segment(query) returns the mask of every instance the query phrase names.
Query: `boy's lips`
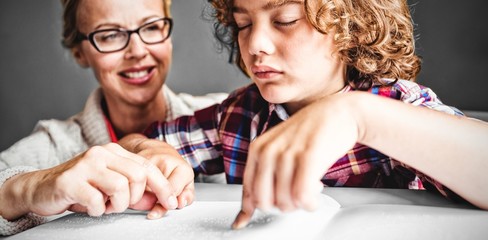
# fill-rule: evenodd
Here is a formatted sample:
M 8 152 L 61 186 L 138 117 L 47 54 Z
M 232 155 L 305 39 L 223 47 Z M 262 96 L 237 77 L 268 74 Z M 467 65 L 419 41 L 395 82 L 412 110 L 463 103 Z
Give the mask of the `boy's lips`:
M 258 65 L 251 67 L 251 70 L 253 74 L 254 75 L 258 78 L 263 79 L 268 79 L 278 75 L 282 74 L 283 72 L 271 67 L 265 65 L 261 65 L 257 66 Z

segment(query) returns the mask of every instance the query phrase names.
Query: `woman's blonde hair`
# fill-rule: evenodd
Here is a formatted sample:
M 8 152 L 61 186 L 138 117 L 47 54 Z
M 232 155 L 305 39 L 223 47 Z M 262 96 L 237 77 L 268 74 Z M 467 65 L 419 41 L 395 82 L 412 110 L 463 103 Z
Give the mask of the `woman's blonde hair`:
M 304 7 L 308 21 L 320 32 L 325 34 L 333 33 L 338 55 L 347 64 L 347 79 L 352 87 L 363 90 L 369 89 L 373 83 L 381 83 L 381 78 L 414 80 L 421 68 L 421 60 L 415 53 L 415 44 L 413 24 L 408 5 L 406 0 L 304 0 Z M 218 41 L 231 52 L 231 58 L 235 57 L 236 63 L 243 72 L 247 74 L 238 49 L 237 38 L 237 28 L 232 14 L 233 0 L 209 0 L 214 9 L 212 15 L 216 21 L 214 25 L 215 35 Z
M 81 34 L 78 30 L 77 14 L 79 5 L 81 0 L 60 0 L 63 8 L 63 22 L 62 41 L 62 45 L 67 48 L 70 49 L 74 47 L 81 42 L 80 34 Z M 164 12 L 166 17 L 171 17 L 170 12 L 171 0 L 163 0 Z

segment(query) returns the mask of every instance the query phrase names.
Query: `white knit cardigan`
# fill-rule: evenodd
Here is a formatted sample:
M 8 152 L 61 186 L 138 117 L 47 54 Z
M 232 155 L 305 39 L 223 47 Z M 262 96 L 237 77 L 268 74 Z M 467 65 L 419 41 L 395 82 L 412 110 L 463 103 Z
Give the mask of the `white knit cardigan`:
M 70 159 L 76 155 L 86 150 L 91 146 L 107 144 L 111 141 L 104 119 L 101 103 L 103 96 L 102 90 L 98 88 L 91 93 L 82 112 L 75 115 L 64 121 L 52 119 L 39 121 L 33 131 L 30 135 L 22 139 L 6 150 L 0 153 L 0 188 L 6 180 L 17 174 L 47 168 L 58 165 Z M 203 96 L 193 96 L 186 94 L 176 94 L 164 85 L 163 89 L 167 104 L 167 116 L 166 120 L 171 120 L 179 116 L 192 114 L 196 110 L 216 103 L 220 103 L 228 95 L 221 93 L 210 94 Z M 46 218 L 30 213 L 14 221 L 8 221 L 0 216 L 0 236 L 12 235 L 38 225 L 46 221 Z

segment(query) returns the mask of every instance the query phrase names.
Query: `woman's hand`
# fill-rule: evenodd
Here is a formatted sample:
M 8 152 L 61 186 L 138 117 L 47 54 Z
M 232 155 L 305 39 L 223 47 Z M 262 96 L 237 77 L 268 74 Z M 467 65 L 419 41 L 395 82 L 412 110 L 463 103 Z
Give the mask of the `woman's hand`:
M 316 102 L 300 110 L 286 121 L 281 123 L 257 138 L 251 143 L 243 180 L 243 190 L 242 209 L 238 215 L 232 227 L 241 228 L 247 225 L 256 207 L 266 211 L 275 206 L 285 212 L 301 208 L 309 210 L 314 209 L 317 204 L 317 195 L 323 190 L 323 185 L 320 180 L 326 172 L 335 162 L 352 148 L 358 139 L 358 125 L 353 114 L 346 108 L 342 107 L 345 102 L 340 98 L 333 96 Z
M 86 212 L 92 216 L 125 211 L 129 206 L 140 202 L 143 198 L 146 187 L 150 188 L 153 195 L 166 209 L 175 209 L 177 205 L 173 187 L 164 176 L 162 172 L 150 161 L 141 156 L 128 152 L 117 144 L 111 143 L 106 145 L 93 147 L 69 161 L 55 167 L 48 169 L 17 175 L 6 181 L 0 190 L 0 195 L 2 199 L 1 215 L 6 219 L 13 220 L 27 213 L 31 212 L 41 215 L 47 216 L 61 213 L 67 210 Z
M 122 146 L 128 150 L 137 154 L 147 159 L 160 170 L 170 183 L 173 188 L 178 201 L 178 208 L 182 208 L 192 203 L 194 199 L 194 173 L 191 167 L 172 146 L 164 142 L 154 139 L 150 139 L 140 134 L 131 134 L 118 141 Z M 148 218 L 153 219 L 160 218 L 166 213 L 167 209 L 155 202 L 151 202 L 150 198 L 144 198 L 144 201 L 132 206 L 130 208 L 141 210 L 151 210 L 148 215 Z M 155 201 L 156 197 L 151 199 Z

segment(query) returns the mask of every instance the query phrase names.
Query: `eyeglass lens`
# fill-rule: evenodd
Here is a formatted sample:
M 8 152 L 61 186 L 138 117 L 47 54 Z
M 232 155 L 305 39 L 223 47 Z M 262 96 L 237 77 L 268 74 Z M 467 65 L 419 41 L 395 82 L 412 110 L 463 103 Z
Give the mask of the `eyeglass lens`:
M 170 33 L 171 28 L 170 24 L 170 20 L 166 19 L 160 19 L 153 22 L 148 23 L 135 30 L 111 29 L 97 31 L 93 33 L 91 37 L 93 43 L 98 50 L 102 52 L 110 52 L 117 51 L 121 50 L 127 46 L 130 40 L 130 35 L 133 33 L 137 33 L 143 42 L 147 44 L 153 44 L 162 42 L 168 38 Z

